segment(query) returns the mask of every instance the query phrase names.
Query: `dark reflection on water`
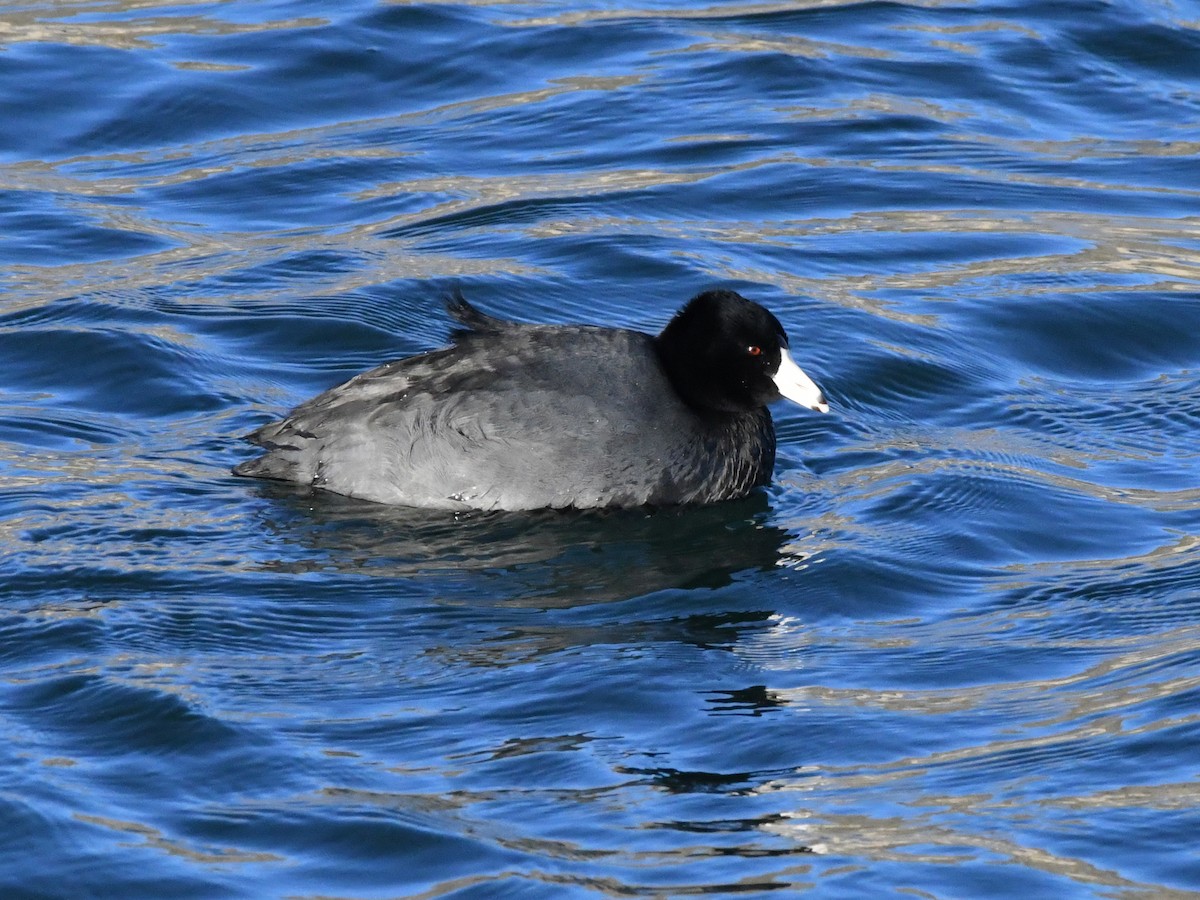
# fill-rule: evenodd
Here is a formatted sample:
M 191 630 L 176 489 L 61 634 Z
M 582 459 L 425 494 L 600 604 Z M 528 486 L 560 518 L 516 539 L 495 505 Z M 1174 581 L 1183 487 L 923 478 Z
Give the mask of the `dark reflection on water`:
M 1189 896 L 1199 891 L 1197 757 L 1200 423 L 1199 14 L 1186 3 L 1012 4 L 566 3 L 137 4 L 84 1 L 0 8 L 0 557 L 0 856 L 0 894 L 5 896 L 671 897 L 687 895 Z M 741 504 L 607 514 L 427 515 L 235 479 L 228 470 L 248 452 L 239 434 L 361 369 L 444 343 L 449 326 L 439 300 L 451 283 L 494 314 L 529 321 L 609 323 L 655 331 L 690 294 L 720 283 L 767 303 L 788 327 L 797 357 L 831 395 L 833 416 L 776 407 L 780 443 L 775 485 Z
M 742 501 L 705 507 L 585 512 L 483 513 L 442 513 L 389 507 L 291 487 L 270 485 L 258 489 L 273 502 L 260 508 L 261 527 L 278 538 L 276 546 L 286 557 L 259 561 L 264 570 L 343 572 L 412 579 L 437 579 L 441 590 L 469 587 L 473 603 L 499 602 L 551 607 L 620 600 L 665 589 L 714 589 L 729 585 L 737 573 L 769 570 L 779 564 L 788 533 L 769 522 L 768 498 L 760 493 Z

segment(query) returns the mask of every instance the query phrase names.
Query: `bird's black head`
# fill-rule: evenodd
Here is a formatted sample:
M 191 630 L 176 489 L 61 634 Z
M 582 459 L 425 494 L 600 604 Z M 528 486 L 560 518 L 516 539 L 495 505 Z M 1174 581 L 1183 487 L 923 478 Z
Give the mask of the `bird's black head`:
M 778 319 L 763 307 L 730 290 L 710 290 L 696 296 L 680 310 L 655 341 L 671 384 L 689 405 L 700 411 L 735 413 L 752 412 L 783 396 L 814 409 L 828 410 L 819 388 L 797 367 L 788 353 L 789 340 Z

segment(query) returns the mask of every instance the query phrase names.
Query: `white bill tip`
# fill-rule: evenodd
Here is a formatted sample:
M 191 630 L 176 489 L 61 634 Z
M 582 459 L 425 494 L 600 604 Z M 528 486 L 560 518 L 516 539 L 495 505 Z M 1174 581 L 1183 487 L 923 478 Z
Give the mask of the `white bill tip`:
M 830 411 L 825 397 L 816 384 L 802 371 L 789 354 L 785 347 L 781 352 L 780 367 L 773 377 L 773 381 L 782 396 L 802 406 L 824 413 Z

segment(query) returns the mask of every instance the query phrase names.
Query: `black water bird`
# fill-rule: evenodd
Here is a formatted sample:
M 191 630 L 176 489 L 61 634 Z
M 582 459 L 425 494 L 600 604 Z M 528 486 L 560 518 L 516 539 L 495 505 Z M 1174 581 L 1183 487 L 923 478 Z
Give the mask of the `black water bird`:
M 288 416 L 247 436 L 267 452 L 234 468 L 237 475 L 296 482 L 366 500 L 423 508 L 511 510 L 704 503 L 740 497 L 771 479 L 777 441 L 767 404 L 784 397 L 816 411 L 829 410 L 823 394 L 790 357 L 788 336 L 774 314 L 731 290 L 712 290 L 697 295 L 680 310 L 657 337 L 629 329 L 576 325 L 530 325 L 501 320 L 480 312 L 459 295 L 448 302 L 448 310 L 460 324 L 449 347 L 394 361 L 359 375 L 295 408 Z

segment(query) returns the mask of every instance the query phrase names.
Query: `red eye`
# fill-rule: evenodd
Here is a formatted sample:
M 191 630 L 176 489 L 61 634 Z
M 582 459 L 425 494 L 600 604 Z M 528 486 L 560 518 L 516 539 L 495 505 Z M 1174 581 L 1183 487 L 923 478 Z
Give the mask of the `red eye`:
M 753 357 L 757 357 L 761 355 L 762 351 L 761 347 L 755 345 L 751 345 L 746 348 L 746 352 Z

